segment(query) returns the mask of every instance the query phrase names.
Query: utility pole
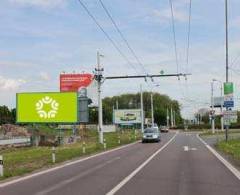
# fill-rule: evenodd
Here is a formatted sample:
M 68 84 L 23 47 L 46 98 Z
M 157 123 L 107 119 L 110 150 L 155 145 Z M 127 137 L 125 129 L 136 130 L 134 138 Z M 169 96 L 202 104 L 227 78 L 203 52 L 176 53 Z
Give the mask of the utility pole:
M 172 105 L 171 108 L 171 127 L 173 127 L 173 114 Z
M 140 86 L 140 97 L 141 101 L 140 99 L 141 103 L 141 130 L 143 134 L 144 131 L 144 114 L 143 101 L 143 97 L 142 84 Z
M 152 123 L 152 127 L 154 127 L 154 114 L 153 101 L 153 94 L 151 91 L 151 113 Z
M 214 105 L 213 90 L 213 80 L 211 83 L 211 112 L 212 110 L 211 116 L 211 120 L 212 132 L 214 135 L 215 131 L 215 121 L 214 116 L 215 118 L 214 113 Z
M 226 82 L 230 81 L 229 80 L 229 68 L 228 53 L 228 0 L 225 0 L 225 23 L 226 39 Z M 228 130 L 229 126 L 227 125 L 226 124 L 225 136 L 225 140 L 228 141 Z M 227 110 L 229 109 L 227 108 L 226 108 Z
M 98 127 L 99 137 L 99 141 L 102 145 L 103 143 L 103 130 L 102 125 L 103 125 L 102 108 L 102 103 L 101 92 L 101 88 L 103 76 L 103 70 L 105 69 L 101 68 L 100 61 L 100 57 L 103 57 L 103 55 L 101 55 L 98 51 L 97 53 L 97 68 L 95 69 L 96 73 L 95 78 L 97 80 L 98 86 L 98 107 L 99 105 L 98 112 Z

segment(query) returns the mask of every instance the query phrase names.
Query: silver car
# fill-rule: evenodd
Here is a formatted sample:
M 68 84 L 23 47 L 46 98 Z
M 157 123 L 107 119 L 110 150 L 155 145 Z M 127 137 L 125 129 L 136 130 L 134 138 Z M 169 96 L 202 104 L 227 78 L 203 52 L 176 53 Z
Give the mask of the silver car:
M 143 143 L 152 141 L 151 142 L 152 142 L 155 141 L 153 142 L 158 142 L 162 139 L 160 137 L 160 133 L 158 129 L 159 128 L 146 128 L 143 133 L 142 142 Z

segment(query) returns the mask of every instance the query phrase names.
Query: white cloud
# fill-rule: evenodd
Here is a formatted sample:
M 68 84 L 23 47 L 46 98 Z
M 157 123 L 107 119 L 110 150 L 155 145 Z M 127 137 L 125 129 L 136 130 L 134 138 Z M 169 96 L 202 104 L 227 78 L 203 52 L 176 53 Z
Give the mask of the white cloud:
M 0 76 L 0 90 L 7 91 L 13 91 L 19 88 L 22 84 L 26 83 L 26 81 L 21 79 L 17 79 L 7 78 Z
M 239 28 L 240 26 L 240 16 L 239 16 L 235 18 L 231 21 L 230 22 L 230 26 L 235 28 Z
M 10 68 L 15 67 L 20 67 L 24 68 L 29 67 L 35 67 L 38 65 L 31 63 L 27 62 L 23 62 L 17 61 L 19 62 L 15 61 L 0 61 L 0 67 L 12 67 Z
M 9 0 L 10 2 L 23 6 L 32 6 L 46 8 L 62 7 L 66 4 L 66 0 Z
M 50 79 L 50 75 L 46 72 L 40 72 L 40 75 L 39 73 L 41 80 L 45 81 L 49 81 Z
M 168 9 L 159 10 L 155 9 L 153 10 L 151 15 L 156 19 L 157 19 L 157 21 L 162 23 L 169 22 L 171 18 L 171 12 L 170 8 L 166 8 Z M 188 19 L 187 13 L 179 9 L 175 8 L 174 11 L 174 18 L 176 22 L 186 22 Z

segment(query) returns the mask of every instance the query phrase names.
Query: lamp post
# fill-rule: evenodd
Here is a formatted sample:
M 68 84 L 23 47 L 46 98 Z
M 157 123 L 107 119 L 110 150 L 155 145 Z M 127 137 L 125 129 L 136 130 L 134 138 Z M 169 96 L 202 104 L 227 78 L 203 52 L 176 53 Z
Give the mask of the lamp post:
M 154 84 L 151 88 L 151 115 L 152 123 L 152 127 L 154 127 L 154 110 L 153 97 L 153 89 L 154 87 L 158 87 L 161 85 L 157 84 Z

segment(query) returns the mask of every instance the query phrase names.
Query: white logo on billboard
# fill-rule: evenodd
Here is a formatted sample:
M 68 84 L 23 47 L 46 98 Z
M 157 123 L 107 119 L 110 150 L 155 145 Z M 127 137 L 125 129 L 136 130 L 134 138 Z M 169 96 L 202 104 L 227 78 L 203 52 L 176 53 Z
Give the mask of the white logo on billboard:
M 40 118 L 48 119 L 55 118 L 58 110 L 59 104 L 57 101 L 52 98 L 48 97 L 50 96 L 45 96 L 45 97 L 39 100 L 36 104 L 36 110 Z M 46 111 L 44 108 L 45 105 L 49 105 L 50 106 L 50 110 Z

